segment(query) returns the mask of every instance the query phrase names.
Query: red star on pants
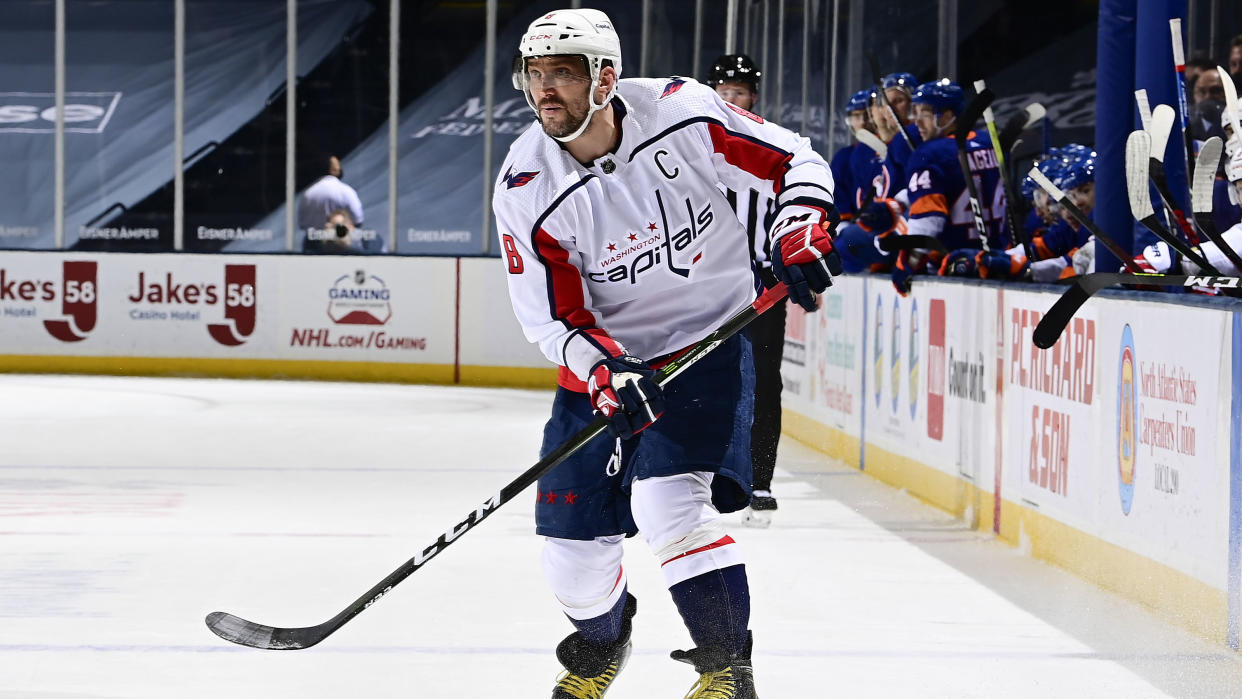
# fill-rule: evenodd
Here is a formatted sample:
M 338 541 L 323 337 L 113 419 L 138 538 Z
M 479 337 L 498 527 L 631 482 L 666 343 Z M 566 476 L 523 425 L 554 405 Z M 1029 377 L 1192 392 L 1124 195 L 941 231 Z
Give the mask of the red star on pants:
M 632 241 L 636 240 L 637 238 L 636 234 L 632 233 L 628 234 L 628 239 Z
M 557 495 L 552 491 L 548 491 L 544 496 L 546 504 L 555 504 Z
M 648 224 L 648 230 L 653 231 L 657 229 L 657 226 L 653 222 Z
M 572 492 L 562 496 L 564 500 L 565 504 L 572 505 L 576 504 L 578 496 Z

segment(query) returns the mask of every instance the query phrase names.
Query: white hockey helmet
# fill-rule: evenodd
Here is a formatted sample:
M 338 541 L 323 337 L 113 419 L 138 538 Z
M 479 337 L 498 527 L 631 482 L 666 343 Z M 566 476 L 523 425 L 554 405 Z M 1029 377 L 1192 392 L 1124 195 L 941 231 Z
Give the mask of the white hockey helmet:
M 557 137 L 560 142 L 568 142 L 578 137 L 586 129 L 594 112 L 605 107 L 612 97 L 611 91 L 599 105 L 594 102 L 594 93 L 598 85 L 604 61 L 609 61 L 619 78 L 623 69 L 619 38 L 610 19 L 604 12 L 593 9 L 566 9 L 551 12 L 532 22 L 521 38 L 512 76 L 514 87 L 523 92 L 531 109 L 538 111 L 530 91 L 526 63 L 529 58 L 558 55 L 578 55 L 583 57 L 591 77 L 590 99 L 591 103 L 587 117 L 576 132 L 567 137 Z

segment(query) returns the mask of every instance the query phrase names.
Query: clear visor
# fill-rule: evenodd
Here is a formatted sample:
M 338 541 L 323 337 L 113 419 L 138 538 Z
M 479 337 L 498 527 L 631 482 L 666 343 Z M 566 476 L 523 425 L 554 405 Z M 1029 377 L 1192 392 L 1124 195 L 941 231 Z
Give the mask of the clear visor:
M 574 69 L 567 66 L 561 66 L 545 70 L 538 68 L 524 68 L 523 73 L 524 81 L 532 92 L 537 92 L 543 90 L 560 88 L 576 84 L 591 83 L 591 78 Z

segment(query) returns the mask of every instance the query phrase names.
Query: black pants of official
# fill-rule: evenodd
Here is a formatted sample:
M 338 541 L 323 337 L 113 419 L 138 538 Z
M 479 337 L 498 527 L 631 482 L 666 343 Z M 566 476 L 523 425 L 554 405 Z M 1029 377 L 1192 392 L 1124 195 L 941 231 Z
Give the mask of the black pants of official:
M 754 416 L 751 437 L 751 450 L 753 466 L 753 486 L 755 490 L 770 490 L 776 460 L 778 444 L 781 432 L 781 401 L 782 381 L 780 371 L 784 341 L 786 314 L 786 303 L 782 301 L 750 323 L 746 329 L 753 348 L 755 375 L 755 393 Z

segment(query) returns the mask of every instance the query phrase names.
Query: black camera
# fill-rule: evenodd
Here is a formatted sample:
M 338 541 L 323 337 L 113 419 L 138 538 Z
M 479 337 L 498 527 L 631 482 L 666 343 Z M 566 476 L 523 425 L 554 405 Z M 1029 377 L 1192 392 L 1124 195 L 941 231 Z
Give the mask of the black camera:
M 349 233 L 349 229 L 346 225 L 338 222 L 335 226 L 335 232 L 338 238 L 342 238 L 346 237 Z

